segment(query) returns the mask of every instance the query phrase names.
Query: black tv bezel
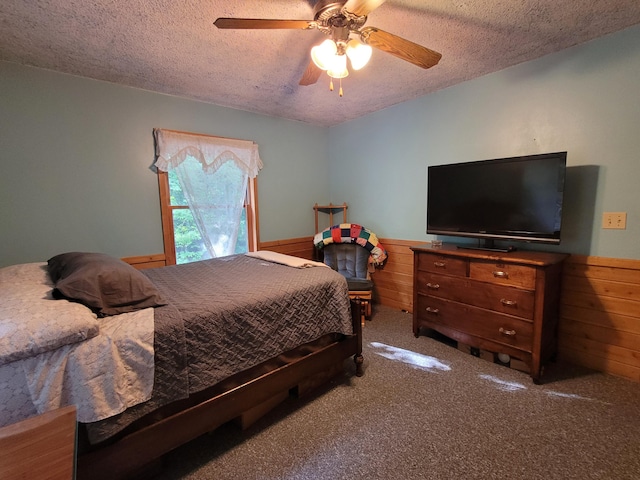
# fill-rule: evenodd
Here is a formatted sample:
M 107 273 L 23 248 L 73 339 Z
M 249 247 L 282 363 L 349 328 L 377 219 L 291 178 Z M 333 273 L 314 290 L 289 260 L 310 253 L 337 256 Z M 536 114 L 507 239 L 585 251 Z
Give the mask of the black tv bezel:
M 560 219 L 560 228 L 557 233 L 552 236 L 541 235 L 540 232 L 533 232 L 525 234 L 505 233 L 487 232 L 467 230 L 461 230 L 453 231 L 430 227 L 429 220 L 429 173 L 431 169 L 457 167 L 464 168 L 465 165 L 471 165 L 476 166 L 484 164 L 489 164 L 493 165 L 498 164 L 510 163 L 549 159 L 561 160 L 564 169 L 566 172 L 566 163 L 567 151 L 560 151 L 551 153 L 537 154 L 473 161 L 438 165 L 430 165 L 427 169 L 427 195 L 426 218 L 426 233 L 432 235 L 437 235 L 484 240 L 485 244 L 474 248 L 493 250 L 508 251 L 513 250 L 513 248 L 508 248 L 502 249 L 495 246 L 494 241 L 514 241 L 535 243 L 542 244 L 559 245 L 561 243 L 562 221 L 562 212 Z M 561 177 L 563 197 L 565 189 L 566 173 Z

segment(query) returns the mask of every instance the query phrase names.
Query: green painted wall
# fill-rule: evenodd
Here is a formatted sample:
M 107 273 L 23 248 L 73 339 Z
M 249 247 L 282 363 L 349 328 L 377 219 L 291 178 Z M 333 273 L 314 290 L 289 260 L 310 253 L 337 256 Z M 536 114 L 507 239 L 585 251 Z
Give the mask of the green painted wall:
M 429 165 L 562 150 L 567 150 L 569 166 L 562 245 L 545 249 L 622 258 L 640 258 L 640 26 L 449 88 L 328 129 L 28 67 L 0 63 L 0 265 L 43 260 L 63 251 L 92 250 L 123 256 L 159 253 L 163 249 L 156 177 L 149 168 L 153 161 L 152 128 L 157 127 L 253 140 L 258 143 L 265 166 L 258 178 L 261 240 L 267 241 L 313 234 L 313 203 L 349 203 L 349 221 L 361 223 L 383 237 L 426 242 L 425 225 L 426 169 Z M 623 231 L 601 230 L 601 218 L 604 211 L 626 211 L 628 227 Z
M 163 252 L 157 180 L 150 167 L 154 159 L 152 129 L 156 127 L 253 140 L 258 143 L 265 166 L 258 177 L 261 241 L 312 235 L 314 228 L 312 204 L 328 200 L 327 129 L 116 85 L 7 63 L 0 64 L 0 265 L 44 260 L 57 253 L 74 250 L 105 252 L 117 256 L 130 256 Z
M 431 165 L 568 150 L 568 166 L 562 240 L 561 246 L 542 247 L 515 244 L 520 247 L 624 258 L 640 258 L 640 25 L 621 32 L 443 90 L 332 128 L 329 133 L 329 149 L 331 200 L 335 203 L 348 202 L 350 221 L 365 225 L 382 237 L 423 241 L 431 239 L 426 234 L 426 167 Z M 602 212 L 628 212 L 627 230 L 601 230 Z

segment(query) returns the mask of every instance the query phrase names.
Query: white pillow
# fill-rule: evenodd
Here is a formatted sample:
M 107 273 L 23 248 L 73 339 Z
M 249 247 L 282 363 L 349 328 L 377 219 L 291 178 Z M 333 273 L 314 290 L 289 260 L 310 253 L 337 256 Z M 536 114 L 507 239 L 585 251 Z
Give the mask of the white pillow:
M 35 283 L 47 285 L 53 288 L 53 283 L 51 280 L 47 271 L 47 262 L 39 262 L 37 263 L 30 263 L 13 265 L 1 268 L 0 269 L 0 286 L 8 284 L 33 284 Z
M 31 263 L 0 268 L 0 365 L 26 358 L 70 344 L 79 342 L 95 336 L 99 333 L 99 324 L 96 315 L 86 306 L 64 300 L 54 300 L 51 294 L 53 285 L 46 271 L 46 263 Z

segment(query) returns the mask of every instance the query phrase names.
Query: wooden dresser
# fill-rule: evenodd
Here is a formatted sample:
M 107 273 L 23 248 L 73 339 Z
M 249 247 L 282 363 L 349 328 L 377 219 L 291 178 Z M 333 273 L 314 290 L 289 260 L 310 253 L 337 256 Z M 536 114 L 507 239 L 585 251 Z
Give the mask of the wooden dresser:
M 444 245 L 436 248 L 426 244 L 412 247 L 414 254 L 414 294 L 413 333 L 418 338 L 421 328 L 432 329 L 459 342 L 491 352 L 507 354 L 528 364 L 534 382 L 539 383 L 544 364 L 557 353 L 557 329 L 562 263 L 569 255 L 556 253 L 516 251 L 506 253 L 458 248 L 454 245 Z

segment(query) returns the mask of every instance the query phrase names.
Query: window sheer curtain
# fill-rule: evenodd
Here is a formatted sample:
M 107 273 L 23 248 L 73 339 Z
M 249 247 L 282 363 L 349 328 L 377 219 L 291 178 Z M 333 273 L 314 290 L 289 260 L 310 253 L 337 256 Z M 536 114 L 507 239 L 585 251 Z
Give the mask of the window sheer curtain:
M 255 142 L 159 129 L 154 129 L 156 152 L 156 160 L 154 165 L 158 170 L 175 173 L 210 259 L 235 253 L 237 238 L 247 190 L 248 178 L 255 178 L 263 165 L 258 152 L 258 146 Z

